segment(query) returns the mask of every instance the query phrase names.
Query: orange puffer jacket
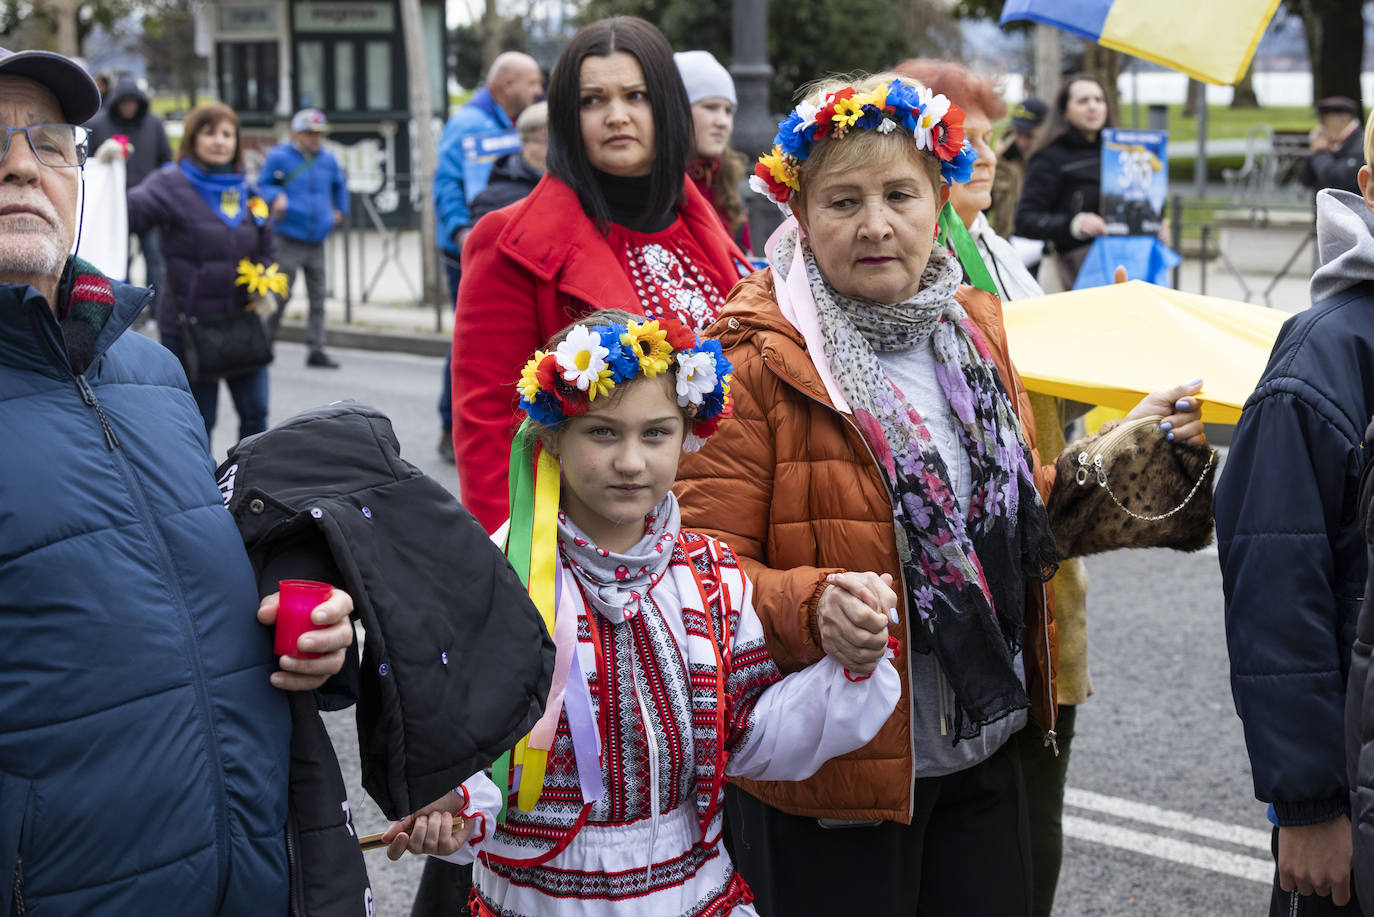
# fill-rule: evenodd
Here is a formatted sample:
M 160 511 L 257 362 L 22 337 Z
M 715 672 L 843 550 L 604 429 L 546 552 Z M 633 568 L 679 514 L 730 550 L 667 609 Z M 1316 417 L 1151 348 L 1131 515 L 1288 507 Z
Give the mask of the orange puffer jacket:
M 774 297 L 772 271 L 761 270 L 738 283 L 708 335 L 719 339 L 735 370 L 731 388 L 735 412 L 698 453 L 683 456 L 676 487 L 685 526 L 718 537 L 732 546 L 754 583 L 756 605 L 772 655 L 782 672 L 796 671 L 822 658 L 815 608 L 828 574 L 845 570 L 889 572 L 901 580 L 891 502 L 884 476 L 853 419 L 833 408 L 800 334 L 781 314 Z M 892 633 L 903 647 L 898 666 L 904 690 L 893 715 L 865 748 L 827 762 L 815 776 L 803 782 L 736 781 L 739 786 L 770 805 L 795 815 L 852 819 L 880 819 L 909 823 L 912 815 L 913 757 L 906 624 L 909 618 L 904 606 Z M 1028 582 L 1024 655 L 1032 718 L 1051 735 L 1055 712 L 1053 680 L 1056 640 L 1049 586 Z M 1027 394 L 1008 356 L 999 300 L 981 291 L 963 286 L 957 297 L 985 335 L 1006 390 L 1016 392 L 1018 413 L 1031 444 L 1038 488 L 1047 495 L 1053 468 L 1042 466 L 1034 449 L 1034 424 Z

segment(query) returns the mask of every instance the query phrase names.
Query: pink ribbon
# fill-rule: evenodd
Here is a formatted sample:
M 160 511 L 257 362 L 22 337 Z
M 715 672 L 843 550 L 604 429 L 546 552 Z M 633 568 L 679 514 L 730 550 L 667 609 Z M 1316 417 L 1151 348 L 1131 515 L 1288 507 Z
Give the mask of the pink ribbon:
M 556 651 L 554 677 L 545 711 L 530 733 L 528 744 L 534 749 L 551 750 L 561 713 L 566 711 L 584 802 L 596 802 L 604 797 L 600 760 L 600 739 L 586 678 L 578 659 L 577 640 L 578 603 L 573 597 L 566 570 L 559 564 L 556 572 L 558 596 L 555 607 L 554 640 Z

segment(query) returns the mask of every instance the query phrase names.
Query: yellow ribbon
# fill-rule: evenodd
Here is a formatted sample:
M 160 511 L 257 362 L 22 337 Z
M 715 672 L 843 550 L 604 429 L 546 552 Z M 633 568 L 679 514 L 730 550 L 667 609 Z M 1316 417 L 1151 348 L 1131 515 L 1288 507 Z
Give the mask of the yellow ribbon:
M 285 274 L 280 272 L 276 262 L 267 267 L 244 258 L 238 263 L 238 275 L 234 285 L 245 285 L 252 296 L 263 296 L 270 292 L 285 298 L 289 293 L 289 280 Z
M 560 463 L 546 450 L 540 450 L 536 473 L 530 570 L 528 591 L 550 635 L 554 633 L 555 585 L 558 560 L 557 547 L 557 518 L 560 496 Z M 529 746 L 527 737 L 518 744 L 512 757 L 522 768 L 517 804 L 521 810 L 532 811 L 542 793 L 549 749 L 539 749 Z

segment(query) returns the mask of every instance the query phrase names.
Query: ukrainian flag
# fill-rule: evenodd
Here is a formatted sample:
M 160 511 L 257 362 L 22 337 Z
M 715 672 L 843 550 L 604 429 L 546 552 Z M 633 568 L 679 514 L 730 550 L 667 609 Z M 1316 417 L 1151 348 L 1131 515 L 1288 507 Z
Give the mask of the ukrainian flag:
M 1216 84 L 1234 84 L 1242 78 L 1263 35 L 1279 4 L 1279 0 L 1007 0 L 1000 22 L 1003 26 L 1014 20 L 1029 20 L 1064 30 L 1110 48 L 1184 72 L 1198 80 Z

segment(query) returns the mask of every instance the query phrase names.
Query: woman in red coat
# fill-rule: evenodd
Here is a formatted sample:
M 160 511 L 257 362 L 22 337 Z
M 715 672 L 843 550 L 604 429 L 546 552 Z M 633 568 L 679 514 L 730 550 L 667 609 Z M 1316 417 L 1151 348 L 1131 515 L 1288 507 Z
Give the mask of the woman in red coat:
M 691 109 L 666 39 L 653 25 L 633 17 L 614 17 L 584 26 L 563 51 L 550 76 L 548 173 L 526 199 L 480 219 L 467 241 L 454 330 L 453 412 L 456 455 L 464 503 L 490 532 L 506 520 L 509 447 L 518 421 L 516 383 L 527 356 L 568 323 L 597 309 L 616 308 L 639 314 L 671 317 L 700 330 L 716 319 L 727 293 L 750 268 L 709 204 L 686 177 L 687 162 L 693 148 Z

